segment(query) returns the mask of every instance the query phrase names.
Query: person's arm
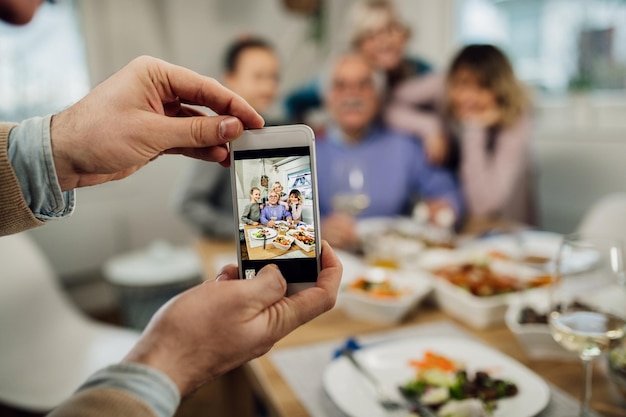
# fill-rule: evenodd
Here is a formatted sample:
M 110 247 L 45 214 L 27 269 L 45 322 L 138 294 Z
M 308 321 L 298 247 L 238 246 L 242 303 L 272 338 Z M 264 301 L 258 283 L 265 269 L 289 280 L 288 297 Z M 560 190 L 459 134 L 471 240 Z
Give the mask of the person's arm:
M 294 222 L 301 221 L 302 219 L 303 204 L 299 204 L 297 205 L 293 205 L 291 206 L 292 210 L 291 211 L 292 217 Z
M 33 214 L 26 201 L 19 182 L 8 155 L 8 147 L 9 133 L 15 124 L 0 124 L 0 236 L 15 233 L 45 224 L 41 220 L 37 219 Z
M 531 123 L 529 117 L 525 116 L 514 125 L 498 134 L 495 151 L 492 156 L 486 152 L 487 129 L 479 126 L 465 126 L 462 132 L 461 143 L 461 178 L 468 207 L 471 215 L 484 216 L 496 214 L 505 207 L 510 200 L 513 192 L 521 192 L 516 185 L 527 172 L 529 165 L 529 143 L 531 131 Z
M 231 200 L 230 174 L 229 170 L 217 164 L 203 161 L 192 161 L 192 164 L 175 200 L 175 207 L 180 216 L 195 229 L 201 231 L 203 235 L 224 238 L 233 238 L 233 212 Z
M 51 116 L 28 119 L 13 127 L 7 137 L 6 153 L 14 178 L 18 182 L 21 193 L 21 198 L 11 198 L 14 214 L 25 213 L 20 226 L 15 229 L 19 231 L 38 226 L 49 220 L 69 217 L 75 209 L 75 191 L 61 191 L 57 177 L 54 162 L 50 137 L 50 126 Z M 8 171 L 3 186 L 3 195 L 11 196 L 11 176 Z M 9 205 L 6 218 L 3 217 L 2 223 L 11 222 L 12 217 Z M 13 232 L 3 226 L 0 230 L 0 235 Z M 31 212 L 30 217 L 23 208 L 24 202 Z M 23 210 L 14 210 L 20 206 Z
M 342 265 L 327 242 L 322 242 L 321 260 L 322 268 L 315 286 L 285 297 L 287 284 L 276 265 L 269 265 L 261 269 L 254 280 L 239 280 L 237 265 L 227 265 L 214 281 L 208 281 L 182 293 L 163 306 L 153 317 L 138 342 L 120 364 L 105 369 L 95 374 L 68 400 L 51 413 L 50 417 L 84 416 L 88 417 L 133 416 L 169 417 L 173 415 L 180 400 L 203 384 L 269 351 L 276 342 L 299 326 L 334 307 L 342 273 Z
M 201 76 L 193 71 L 150 57 L 140 57 L 106 80 L 76 104 L 49 118 L 29 119 L 11 130 L 10 136 L 5 124 L 0 143 L 0 172 L 2 183 L 0 191 L 0 207 L 3 218 L 0 222 L 0 234 L 14 233 L 41 224 L 37 220 L 67 216 L 73 211 L 74 203 L 72 189 L 124 178 L 163 154 L 178 154 L 228 165 L 228 142 L 240 136 L 244 128 L 261 128 L 265 122 L 243 99 L 210 78 Z M 208 116 L 188 105 L 205 105 L 223 116 Z M 37 185 L 40 181 L 52 187 L 42 189 Z M 23 198 L 18 198 L 16 184 L 20 186 Z M 30 215 L 24 210 L 24 204 L 32 209 Z M 29 173 L 20 175 L 21 166 Z
M 445 168 L 430 164 L 425 157 L 422 147 L 419 143 L 414 143 L 415 147 L 414 153 L 415 157 L 411 179 L 414 189 L 426 200 L 440 200 L 444 201 L 453 209 L 457 220 L 460 219 L 463 211 L 463 202 L 460 188 L 452 172 Z
M 424 141 L 424 147 L 430 162 L 441 163 L 445 158 L 447 151 L 447 144 L 445 136 L 445 130 L 441 113 L 441 104 L 444 92 L 444 81 L 442 75 L 428 75 L 409 80 L 398 86 L 394 91 L 391 99 L 384 112 L 385 122 L 392 128 L 415 136 Z M 419 108 L 420 105 L 427 105 L 433 107 L 427 111 Z
M 137 416 L 170 417 L 174 414 L 180 402 L 180 394 L 178 388 L 167 375 L 148 366 L 132 363 L 126 363 L 109 366 L 95 373 L 79 388 L 75 394 L 50 413 L 47 417 L 86 416 L 84 417 Z
M 241 216 L 240 220 L 244 223 L 250 225 L 254 223 L 255 221 L 250 218 L 252 208 L 256 203 L 252 202 L 245 206 L 245 207 Z

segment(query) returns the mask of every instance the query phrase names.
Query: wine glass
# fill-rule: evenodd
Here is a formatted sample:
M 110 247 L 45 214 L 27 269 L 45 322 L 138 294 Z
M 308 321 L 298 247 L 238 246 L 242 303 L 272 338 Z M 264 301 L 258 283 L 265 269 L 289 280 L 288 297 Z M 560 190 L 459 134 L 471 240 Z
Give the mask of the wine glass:
M 352 217 L 356 217 L 370 205 L 370 198 L 366 191 L 366 184 L 365 173 L 359 161 L 355 160 L 351 160 L 335 165 L 332 170 L 332 205 L 335 212 L 346 214 Z
M 618 240 L 574 234 L 565 236 L 558 252 L 555 263 L 552 284 L 550 288 L 550 310 L 548 321 L 553 338 L 566 349 L 578 353 L 583 366 L 580 416 L 587 416 L 589 412 L 589 405 L 591 394 L 591 366 L 594 359 L 618 344 L 625 334 L 626 328 L 626 321 L 592 295 L 600 287 L 620 282 L 624 277 L 624 251 L 622 243 Z

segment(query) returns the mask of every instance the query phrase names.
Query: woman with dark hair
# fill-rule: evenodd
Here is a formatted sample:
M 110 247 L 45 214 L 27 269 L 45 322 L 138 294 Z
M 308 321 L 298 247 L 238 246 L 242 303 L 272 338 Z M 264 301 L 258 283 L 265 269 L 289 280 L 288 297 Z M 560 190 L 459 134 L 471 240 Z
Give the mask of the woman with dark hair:
M 288 196 L 288 203 L 289 209 L 288 209 L 292 216 L 293 221 L 296 222 L 302 221 L 302 213 L 304 200 L 301 192 L 297 189 L 292 189 Z
M 414 134 L 425 140 L 440 140 L 441 146 L 438 155 L 431 155 L 431 158 L 449 166 L 457 172 L 462 186 L 468 216 L 474 220 L 504 220 L 529 224 L 535 224 L 534 201 L 531 183 L 531 158 L 530 145 L 531 129 L 529 96 L 515 76 L 512 66 L 504 53 L 493 45 L 468 45 L 458 52 L 444 76 L 430 76 L 406 82 L 395 91 L 393 103 L 386 114 L 387 122 L 394 127 Z M 435 98 L 439 104 L 439 113 L 425 113 L 416 109 L 422 102 L 430 102 Z

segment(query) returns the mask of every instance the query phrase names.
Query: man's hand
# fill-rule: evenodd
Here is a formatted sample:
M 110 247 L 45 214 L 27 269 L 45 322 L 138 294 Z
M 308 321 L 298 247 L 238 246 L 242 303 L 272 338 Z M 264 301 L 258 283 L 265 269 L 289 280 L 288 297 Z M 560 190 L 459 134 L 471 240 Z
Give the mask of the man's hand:
M 237 280 L 237 266 L 231 265 L 224 268 L 215 281 L 203 283 L 172 299 L 157 312 L 147 327 L 138 343 L 125 358 L 123 362 L 134 362 L 150 366 L 163 372 L 171 378 L 178 387 L 182 395 L 186 395 L 202 384 L 244 363 L 265 353 L 280 339 L 302 324 L 331 309 L 334 305 L 342 274 L 342 266 L 329 245 L 322 242 L 322 269 L 315 286 L 285 298 L 286 283 L 277 267 L 272 265 L 264 267 L 252 280 Z
M 359 242 L 356 227 L 356 221 L 353 217 L 339 213 L 333 213 L 323 218 L 321 222 L 321 234 L 322 238 L 328 241 L 333 247 L 348 250 L 352 250 L 356 248 Z
M 51 126 L 51 140 L 56 171 L 62 191 L 125 178 L 164 153 L 175 153 L 228 165 L 228 142 L 240 136 L 244 128 L 261 128 L 264 123 L 263 119 L 240 97 L 210 78 L 202 76 L 190 70 L 150 57 L 139 57 L 101 84 L 76 104 L 53 116 Z M 207 106 L 221 116 L 207 116 L 187 105 Z

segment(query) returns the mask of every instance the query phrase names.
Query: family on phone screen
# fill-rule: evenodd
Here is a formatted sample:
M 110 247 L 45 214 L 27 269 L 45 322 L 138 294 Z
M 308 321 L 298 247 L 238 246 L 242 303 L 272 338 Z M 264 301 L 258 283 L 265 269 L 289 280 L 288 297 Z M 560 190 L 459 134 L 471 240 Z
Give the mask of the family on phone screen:
M 282 192 L 282 186 L 279 182 L 275 182 L 271 191 L 268 196 L 268 200 L 265 205 L 261 200 L 261 192 L 259 187 L 252 187 L 250 191 L 250 203 L 245 207 L 240 220 L 245 224 L 256 225 L 260 223 L 268 227 L 274 227 L 277 221 L 298 222 L 302 220 L 303 200 L 303 196 L 299 190 L 294 189 L 287 195 Z

